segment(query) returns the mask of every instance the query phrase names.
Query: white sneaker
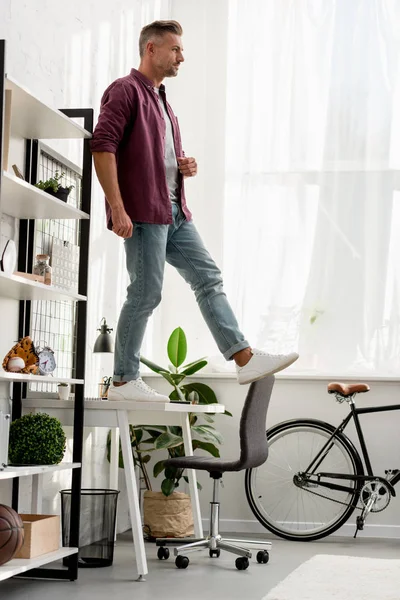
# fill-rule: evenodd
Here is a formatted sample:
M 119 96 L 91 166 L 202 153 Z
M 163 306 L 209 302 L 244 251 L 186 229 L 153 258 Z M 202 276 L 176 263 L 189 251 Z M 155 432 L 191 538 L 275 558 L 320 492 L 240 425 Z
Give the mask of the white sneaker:
M 116 386 L 112 383 L 108 392 L 108 400 L 115 401 L 158 402 L 170 402 L 170 400 L 167 396 L 160 394 L 149 386 L 140 377 L 123 384 L 125 385 Z
M 242 367 L 236 366 L 238 383 L 242 385 L 256 381 L 285 369 L 293 363 L 299 358 L 298 354 L 293 352 L 287 355 L 273 355 L 253 348 L 252 352 L 253 356 L 246 365 Z

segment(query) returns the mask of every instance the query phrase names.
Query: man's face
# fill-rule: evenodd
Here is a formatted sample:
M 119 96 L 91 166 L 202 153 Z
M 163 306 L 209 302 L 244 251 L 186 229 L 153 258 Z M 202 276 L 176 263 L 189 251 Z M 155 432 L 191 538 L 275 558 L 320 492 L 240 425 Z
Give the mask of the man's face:
M 153 47 L 154 51 L 153 58 L 154 64 L 162 77 L 175 77 L 179 71 L 179 66 L 184 60 L 182 42 L 181 37 L 171 33 L 167 33 L 161 38 L 159 42 L 155 43 Z

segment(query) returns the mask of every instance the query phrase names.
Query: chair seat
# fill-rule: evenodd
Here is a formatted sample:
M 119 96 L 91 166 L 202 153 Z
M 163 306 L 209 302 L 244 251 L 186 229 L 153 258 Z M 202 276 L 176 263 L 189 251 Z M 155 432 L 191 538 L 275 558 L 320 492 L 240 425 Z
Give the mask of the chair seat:
M 333 382 L 328 385 L 328 392 L 330 393 L 337 392 L 346 397 L 347 397 L 356 393 L 364 393 L 369 391 L 370 389 L 369 385 L 364 383 L 348 384 L 341 383 L 337 382 Z
M 186 457 L 182 457 L 172 458 L 165 461 L 165 465 L 178 468 L 187 468 L 212 472 L 232 472 L 242 470 L 243 468 L 238 460 L 232 461 L 209 457 L 199 456 L 188 456 Z

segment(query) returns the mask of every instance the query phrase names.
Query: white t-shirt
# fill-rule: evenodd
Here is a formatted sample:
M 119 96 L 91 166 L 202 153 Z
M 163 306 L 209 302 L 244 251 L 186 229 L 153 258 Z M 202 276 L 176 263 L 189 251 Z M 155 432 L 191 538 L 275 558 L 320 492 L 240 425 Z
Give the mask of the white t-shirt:
M 178 202 L 179 175 L 178 166 L 175 150 L 174 143 L 172 125 L 165 105 L 160 93 L 159 88 L 154 87 L 154 89 L 157 94 L 163 113 L 166 125 L 165 150 L 165 157 L 164 155 L 167 182 L 169 190 L 170 200 L 173 202 Z

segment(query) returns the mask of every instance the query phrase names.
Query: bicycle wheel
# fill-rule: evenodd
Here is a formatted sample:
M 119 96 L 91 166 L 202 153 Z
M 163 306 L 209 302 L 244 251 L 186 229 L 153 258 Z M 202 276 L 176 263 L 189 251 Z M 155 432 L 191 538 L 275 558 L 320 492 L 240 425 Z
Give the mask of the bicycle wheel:
M 269 450 L 269 456 L 266 462 L 258 468 L 247 470 L 245 478 L 246 495 L 252 511 L 261 524 L 274 534 L 289 540 L 315 540 L 331 534 L 345 523 L 356 507 L 361 487 L 361 482 L 332 478 L 323 476 L 318 480 L 318 473 L 335 473 L 345 475 L 364 475 L 364 470 L 360 457 L 350 440 L 343 434 L 337 432 L 317 463 L 317 467 L 306 472 L 313 460 L 324 447 L 336 429 L 330 424 L 314 420 L 294 420 L 279 424 L 267 431 Z M 330 489 L 321 484 L 330 483 L 347 487 L 347 491 Z

